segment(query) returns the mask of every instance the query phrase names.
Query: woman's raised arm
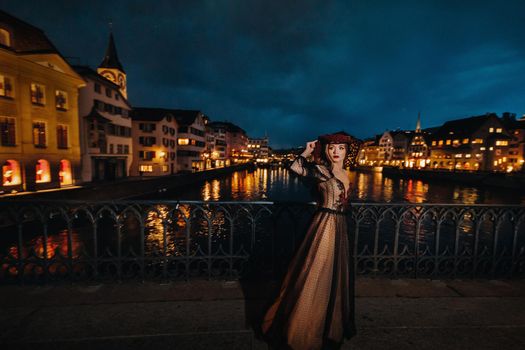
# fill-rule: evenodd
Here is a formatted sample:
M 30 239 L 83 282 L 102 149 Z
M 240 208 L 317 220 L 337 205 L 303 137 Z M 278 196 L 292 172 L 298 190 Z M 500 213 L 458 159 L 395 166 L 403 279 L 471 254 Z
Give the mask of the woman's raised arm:
M 290 166 L 290 170 L 291 170 L 299 175 L 304 176 L 313 176 L 312 171 L 312 165 L 305 158 L 311 155 L 315 147 L 316 141 L 307 142 L 305 149 L 299 156 L 297 156 Z

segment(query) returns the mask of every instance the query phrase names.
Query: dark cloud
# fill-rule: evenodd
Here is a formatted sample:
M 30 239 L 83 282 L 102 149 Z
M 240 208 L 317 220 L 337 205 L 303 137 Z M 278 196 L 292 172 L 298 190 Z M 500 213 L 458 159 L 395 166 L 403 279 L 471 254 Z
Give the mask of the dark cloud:
M 422 112 L 423 127 L 435 126 L 449 119 L 482 113 L 510 111 L 522 114 L 525 88 L 521 78 L 525 72 L 525 3 L 521 1 L 323 1 L 108 1 L 48 1 L 10 0 L 1 2 L 3 9 L 43 29 L 65 56 L 77 57 L 79 62 L 96 66 L 102 58 L 107 42 L 108 22 L 112 21 L 120 57 L 128 74 L 130 101 L 137 106 L 157 106 L 201 109 L 214 120 L 228 120 L 239 124 L 252 136 L 261 136 L 267 131 L 274 147 L 297 145 L 322 133 L 343 129 L 360 137 L 366 137 L 393 128 L 413 128 L 418 111 Z

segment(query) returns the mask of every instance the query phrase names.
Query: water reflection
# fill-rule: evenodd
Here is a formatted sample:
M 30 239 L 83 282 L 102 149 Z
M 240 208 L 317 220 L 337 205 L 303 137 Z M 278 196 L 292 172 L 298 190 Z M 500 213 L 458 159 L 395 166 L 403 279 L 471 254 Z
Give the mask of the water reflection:
M 525 193 L 505 189 L 476 187 L 458 184 L 453 182 L 430 182 L 417 179 L 405 179 L 388 177 L 379 172 L 363 172 L 349 171 L 348 174 L 352 188 L 351 198 L 355 201 L 368 201 L 381 203 L 400 202 L 421 203 L 504 204 L 525 204 Z M 172 199 L 216 201 L 241 200 L 310 201 L 314 200 L 309 189 L 295 175 L 291 175 L 287 169 L 283 167 L 275 168 L 259 168 L 253 171 L 238 171 L 228 176 L 206 181 L 202 185 L 164 193 L 162 197 L 156 194 L 153 199 L 167 198 Z

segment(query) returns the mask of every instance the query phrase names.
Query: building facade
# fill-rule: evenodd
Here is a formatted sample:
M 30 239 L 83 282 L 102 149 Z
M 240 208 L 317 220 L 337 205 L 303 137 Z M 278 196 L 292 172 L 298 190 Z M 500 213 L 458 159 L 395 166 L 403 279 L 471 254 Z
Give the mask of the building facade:
M 518 119 L 516 119 L 516 114 L 512 113 L 503 113 L 501 120 L 504 125 L 512 136 L 512 140 L 509 140 L 508 161 L 508 167 L 507 171 L 525 171 L 524 163 L 525 151 L 525 115 Z
M 134 108 L 132 112 L 132 134 L 134 155 L 130 173 L 133 176 L 161 176 L 174 174 L 178 171 L 177 140 L 178 132 L 177 134 L 178 124 L 176 119 L 171 110 L 155 108 Z
M 201 112 L 196 110 L 171 110 L 176 119 L 178 124 L 177 157 L 179 171 L 188 172 L 192 172 L 205 170 L 207 162 L 206 143 L 206 126 L 209 120 L 208 117 Z
M 248 144 L 247 146 L 249 158 L 253 161 L 259 163 L 267 163 L 269 160 L 269 138 L 266 136 L 262 138 L 248 138 Z
M 80 154 L 78 108 L 78 89 L 85 85 L 84 80 L 75 72 L 41 30 L 0 10 L 0 164 L 2 164 L 2 180 L 0 188 L 1 193 L 27 190 L 31 191 L 68 186 L 78 183 L 80 179 Z
M 429 164 L 434 169 L 477 171 L 506 171 L 509 163 L 509 144 L 512 137 L 496 114 L 489 113 L 484 115 L 449 121 L 442 125 L 436 133 L 432 135 Z
M 131 132 L 132 122 L 130 114 L 131 106 L 121 92 L 119 86 L 113 83 L 88 67 L 82 66 L 74 66 L 75 70 L 86 80 L 86 86 L 80 90 L 79 103 L 80 127 L 82 158 L 82 178 L 84 182 L 112 180 L 128 177 L 132 162 L 133 152 L 133 145 Z

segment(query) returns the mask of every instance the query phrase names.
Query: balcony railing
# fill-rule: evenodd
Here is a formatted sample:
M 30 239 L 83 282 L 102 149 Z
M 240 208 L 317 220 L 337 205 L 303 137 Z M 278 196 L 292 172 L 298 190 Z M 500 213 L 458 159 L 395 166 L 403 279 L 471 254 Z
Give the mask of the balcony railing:
M 281 276 L 305 233 L 315 208 L 313 203 L 165 201 L 81 202 L 74 201 L 46 202 L 0 201 L 0 283 L 43 283 L 53 281 L 157 280 L 162 281 L 197 278 L 222 278 L 231 279 L 247 276 Z M 388 204 L 354 203 L 348 217 L 351 254 L 358 274 L 421 278 L 523 278 L 525 274 L 525 206 L 422 204 Z

